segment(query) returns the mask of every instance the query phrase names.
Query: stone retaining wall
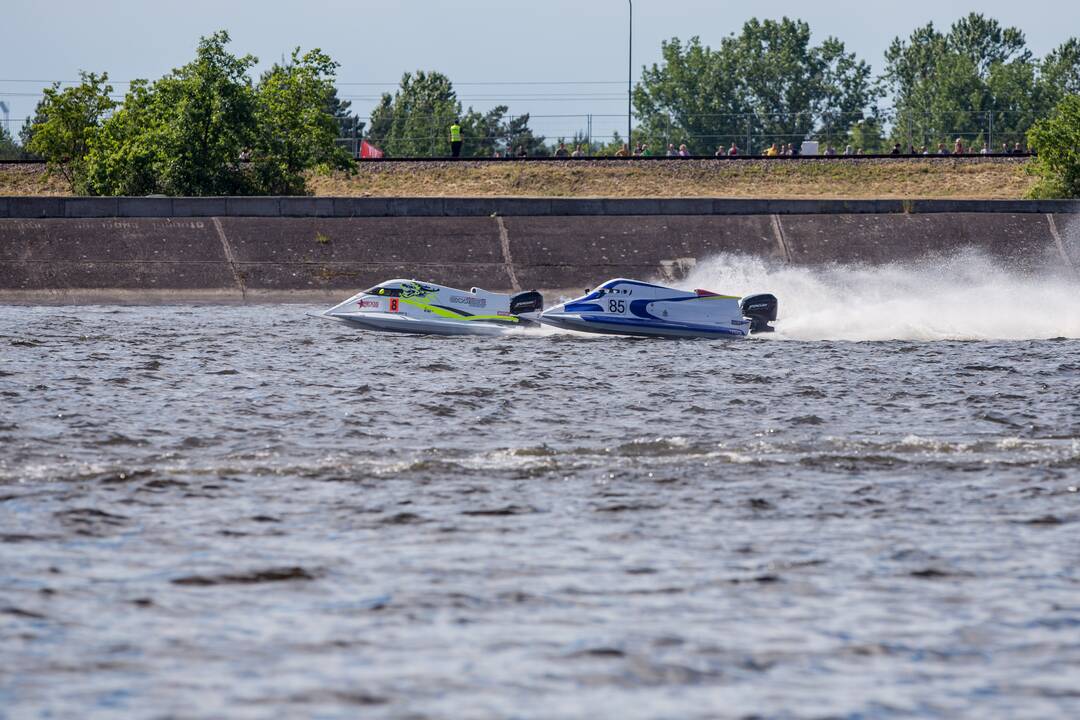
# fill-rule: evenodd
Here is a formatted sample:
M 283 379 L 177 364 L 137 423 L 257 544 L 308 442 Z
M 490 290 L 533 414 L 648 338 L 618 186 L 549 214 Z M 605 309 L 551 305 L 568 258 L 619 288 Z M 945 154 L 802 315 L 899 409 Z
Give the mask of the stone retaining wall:
M 463 287 L 480 286 L 494 290 L 536 288 L 551 291 L 578 290 L 613 276 L 677 280 L 698 262 L 721 253 L 734 253 L 805 266 L 832 262 L 878 264 L 938 255 L 972 246 L 1024 272 L 1057 271 L 1080 277 L 1080 203 L 1065 201 L 800 201 L 699 199 L 641 200 L 586 199 L 308 198 L 11 198 L 0 198 L 0 302 L 327 301 L 390 277 L 414 277 Z

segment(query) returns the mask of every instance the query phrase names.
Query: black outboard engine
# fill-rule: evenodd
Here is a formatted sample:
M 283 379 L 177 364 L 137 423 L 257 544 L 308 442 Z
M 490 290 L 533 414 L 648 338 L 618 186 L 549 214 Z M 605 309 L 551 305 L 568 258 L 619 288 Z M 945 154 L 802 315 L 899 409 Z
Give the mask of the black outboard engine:
M 778 312 L 778 300 L 773 294 L 757 294 L 742 298 L 740 302 L 740 308 L 743 315 L 751 321 L 751 333 L 759 333 L 772 332 L 776 329 L 769 325 L 770 322 L 776 321 Z
M 510 314 L 519 315 L 524 313 L 539 312 L 543 310 L 543 296 L 538 291 L 527 291 L 512 295 L 510 302 Z

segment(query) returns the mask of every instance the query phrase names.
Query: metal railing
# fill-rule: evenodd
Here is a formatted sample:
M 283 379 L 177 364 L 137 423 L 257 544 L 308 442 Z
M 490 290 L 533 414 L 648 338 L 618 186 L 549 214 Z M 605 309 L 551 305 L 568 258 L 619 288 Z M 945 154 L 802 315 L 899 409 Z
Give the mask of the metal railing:
M 853 152 L 888 154 L 898 141 L 905 154 L 937 153 L 941 144 L 951 153 L 958 138 L 966 149 L 999 153 L 1006 142 L 1011 151 L 1017 143 L 1026 148 L 1026 132 L 1038 117 L 1019 111 L 959 111 L 951 113 L 901 113 L 885 108 L 872 117 L 862 113 L 736 113 L 649 118 L 649 125 L 634 127 L 631 146 L 647 142 L 651 154 L 666 154 L 669 144 L 676 149 L 685 144 L 698 154 L 736 145 L 740 154 L 760 154 L 773 145 L 801 144 L 805 139 L 819 142 L 822 151 L 831 146 L 840 154 L 851 144 Z M 612 154 L 626 139 L 613 130 L 627 116 L 612 114 L 529 115 L 529 129 L 534 136 L 545 138 L 545 152 L 551 153 L 562 140 L 572 152 L 578 144 L 590 155 Z M 407 157 L 443 157 L 449 155 L 448 128 L 455 118 L 433 116 L 412 124 L 424 128 L 420 133 L 394 139 L 395 144 L 412 148 Z M 469 135 L 466 131 L 464 154 L 473 155 L 481 148 L 486 156 L 513 154 L 520 139 L 503 134 Z M 362 137 L 342 138 L 340 144 L 356 154 Z M 373 144 L 380 145 L 381 137 L 367 137 Z M 382 148 L 393 156 L 394 147 Z M 359 118 L 367 125 L 371 118 Z M 861 124 L 863 132 L 854 132 Z
M 903 154 L 937 154 L 941 144 L 951 153 L 957 140 L 977 154 L 984 148 L 998 155 L 1006 144 L 1011 152 L 1019 142 L 1021 150 L 1026 149 L 1026 131 L 1037 118 L 1030 113 L 1015 111 L 959 111 L 952 113 L 900 113 L 886 108 L 869 117 L 862 113 L 734 113 L 672 117 L 650 116 L 648 125 L 635 127 L 630 145 L 648 144 L 648 154 L 664 156 L 669 148 L 686 144 L 695 156 L 710 156 L 720 148 L 727 150 L 734 143 L 740 155 L 760 155 L 772 145 L 799 145 L 805 140 L 818 141 L 823 153 L 830 146 L 840 155 L 851 145 L 852 153 L 887 154 L 898 141 Z M 627 117 L 622 114 L 584 114 L 529 115 L 528 129 L 534 137 L 545 139 L 540 154 L 552 155 L 561 140 L 571 152 L 579 145 L 587 156 L 611 156 L 626 139 L 614 131 Z M 431 116 L 414 125 L 423 128 L 419 133 L 395 140 L 413 149 L 404 156 L 422 158 L 450 156 L 448 130 L 453 117 Z M 504 133 L 470 134 L 466 128 L 464 155 L 488 157 L 514 155 L 524 136 Z M 370 118 L 354 117 L 342 120 L 338 145 L 357 158 L 364 138 L 379 146 L 382 139 L 363 135 L 370 126 Z M 15 151 L 0 155 L 0 160 L 35 160 L 28 153 Z M 401 156 L 393 147 L 382 147 L 388 157 Z M 504 119 L 507 125 L 519 116 L 511 115 Z M 9 128 L 16 121 L 8 119 Z

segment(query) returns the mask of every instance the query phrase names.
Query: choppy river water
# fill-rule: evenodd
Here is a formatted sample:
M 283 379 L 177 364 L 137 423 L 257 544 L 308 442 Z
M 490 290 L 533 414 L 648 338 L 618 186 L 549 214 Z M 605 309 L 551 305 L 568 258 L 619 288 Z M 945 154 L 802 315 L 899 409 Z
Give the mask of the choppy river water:
M 827 276 L 775 277 L 790 329 L 778 337 L 737 342 L 656 341 L 550 334 L 490 339 L 378 335 L 310 318 L 303 306 L 0 308 L 0 717 L 818 718 L 967 717 L 1070 717 L 1080 712 L 1080 305 L 1073 303 L 1039 325 L 1009 316 L 1009 340 L 987 339 L 982 314 L 940 316 L 898 307 L 881 273 L 862 279 L 848 272 L 846 289 L 865 302 L 858 314 L 827 323 L 819 306 L 791 307 L 790 296 L 812 298 Z M 1016 292 L 1054 292 L 1041 282 Z

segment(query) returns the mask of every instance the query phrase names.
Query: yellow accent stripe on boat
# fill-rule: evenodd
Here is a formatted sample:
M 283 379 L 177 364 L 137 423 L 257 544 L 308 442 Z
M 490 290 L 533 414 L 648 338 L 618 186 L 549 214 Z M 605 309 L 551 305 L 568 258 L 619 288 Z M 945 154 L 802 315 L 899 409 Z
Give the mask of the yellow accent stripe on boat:
M 511 323 L 519 323 L 519 318 L 512 316 L 490 315 L 471 315 L 467 316 L 448 309 L 433 306 L 410 299 L 400 297 L 400 301 L 435 314 L 441 317 L 464 321 L 483 320 L 493 320 Z

